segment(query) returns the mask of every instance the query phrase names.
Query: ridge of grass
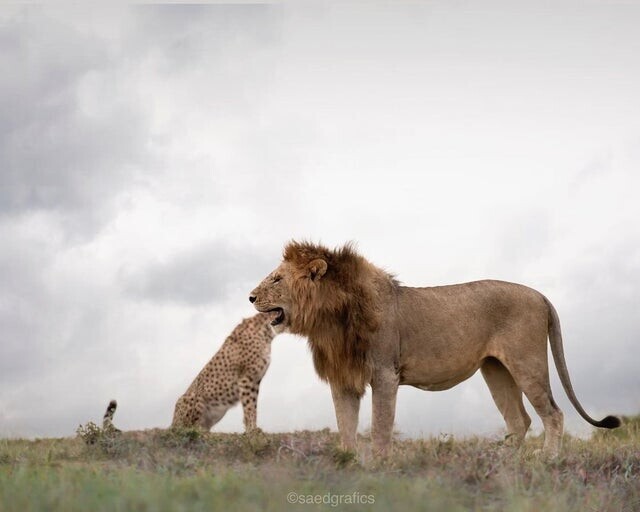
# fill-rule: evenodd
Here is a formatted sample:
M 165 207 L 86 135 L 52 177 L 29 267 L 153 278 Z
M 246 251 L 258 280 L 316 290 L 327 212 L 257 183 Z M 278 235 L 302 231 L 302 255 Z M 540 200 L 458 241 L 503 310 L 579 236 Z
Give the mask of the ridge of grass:
M 392 455 L 383 462 L 371 457 L 369 436 L 360 436 L 358 455 L 338 449 L 338 435 L 328 430 L 285 433 L 204 433 L 193 429 L 116 432 L 80 426 L 76 438 L 21 440 L 0 440 L 0 511 L 63 511 L 134 510 L 138 511 L 223 510 L 343 509 L 352 510 L 532 511 L 549 510 L 615 512 L 640 510 L 640 416 L 625 419 L 624 426 L 615 431 L 596 431 L 589 440 L 565 436 L 561 457 L 551 460 L 534 453 L 542 444 L 542 437 L 529 437 L 520 450 L 482 437 L 460 439 L 444 436 L 413 440 L 395 440 Z M 292 492 L 296 502 L 288 501 Z

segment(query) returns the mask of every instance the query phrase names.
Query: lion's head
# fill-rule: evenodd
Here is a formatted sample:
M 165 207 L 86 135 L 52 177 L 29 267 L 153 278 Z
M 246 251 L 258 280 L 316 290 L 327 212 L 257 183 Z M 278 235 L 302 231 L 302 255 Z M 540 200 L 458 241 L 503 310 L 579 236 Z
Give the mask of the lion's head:
M 351 244 L 335 250 L 309 243 L 292 241 L 285 247 L 281 264 L 262 281 L 251 293 L 250 299 L 258 311 L 270 313 L 272 317 L 272 324 L 278 332 L 287 331 L 308 337 L 312 351 L 316 370 L 321 378 L 341 387 L 363 394 L 365 386 L 370 381 L 370 366 L 368 355 L 370 337 L 380 326 L 379 292 L 381 283 L 394 286 L 395 282 L 390 275 L 374 266 L 356 252 Z

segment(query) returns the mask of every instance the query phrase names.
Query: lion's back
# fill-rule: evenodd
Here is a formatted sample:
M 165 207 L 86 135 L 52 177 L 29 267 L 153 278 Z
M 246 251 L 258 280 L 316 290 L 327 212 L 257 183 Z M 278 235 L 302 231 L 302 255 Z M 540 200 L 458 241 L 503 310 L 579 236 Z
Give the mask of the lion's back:
M 402 323 L 418 323 L 431 325 L 472 322 L 478 322 L 479 325 L 486 324 L 491 327 L 508 322 L 511 318 L 534 314 L 547 316 L 547 309 L 544 296 L 535 289 L 516 283 L 497 280 L 480 280 L 457 284 L 429 287 L 399 287 L 398 295 L 399 317 Z

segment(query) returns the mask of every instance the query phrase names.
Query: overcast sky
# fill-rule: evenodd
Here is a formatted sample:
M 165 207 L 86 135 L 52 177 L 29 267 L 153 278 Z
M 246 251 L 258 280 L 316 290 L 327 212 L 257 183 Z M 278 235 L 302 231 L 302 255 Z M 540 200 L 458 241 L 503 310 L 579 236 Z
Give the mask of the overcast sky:
M 254 314 L 247 294 L 280 260 L 282 247 L 290 238 L 303 238 L 335 246 L 354 239 L 365 256 L 409 285 L 426 286 L 489 278 L 517 281 L 542 291 L 557 307 L 562 321 L 567 362 L 578 397 L 592 415 L 640 413 L 640 166 L 640 4 L 607 2 L 470 4 L 445 1 L 399 5 L 278 5 L 91 7 L 2 6 L 0 21 L 0 436 L 71 436 L 79 423 L 99 420 L 110 398 L 120 401 L 115 424 L 126 430 L 170 425 L 175 401 L 241 318 Z M 260 391 L 258 423 L 266 431 L 336 428 L 329 388 L 315 376 L 305 339 L 283 334 L 273 341 L 272 363 Z M 453 390 L 436 393 L 400 388 L 395 428 L 406 435 L 454 434 L 500 436 L 504 424 L 479 373 Z M 589 431 L 568 402 L 552 368 L 554 392 L 572 433 Z M 242 413 L 238 405 L 214 429 L 242 431 Z M 363 402 L 360 429 L 370 427 L 370 393 Z

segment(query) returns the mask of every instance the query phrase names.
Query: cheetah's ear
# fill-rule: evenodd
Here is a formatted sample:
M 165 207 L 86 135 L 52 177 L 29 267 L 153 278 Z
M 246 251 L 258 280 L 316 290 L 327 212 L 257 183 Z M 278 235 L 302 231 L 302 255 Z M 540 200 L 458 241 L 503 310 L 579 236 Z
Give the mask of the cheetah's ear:
M 319 258 L 312 261 L 308 264 L 308 268 L 309 276 L 311 280 L 316 281 L 320 279 L 326 272 L 327 268 L 327 264 L 325 260 Z

